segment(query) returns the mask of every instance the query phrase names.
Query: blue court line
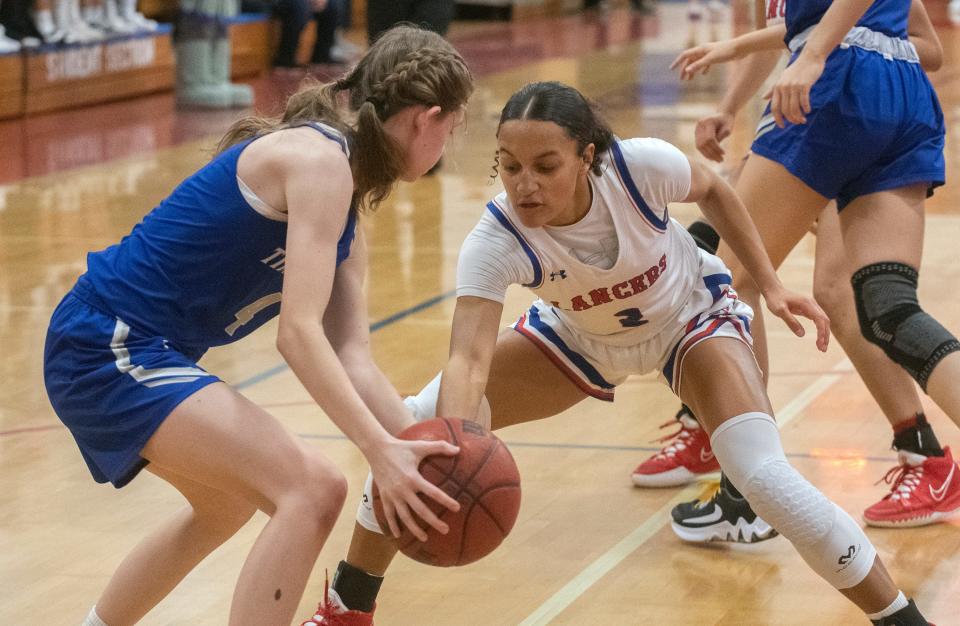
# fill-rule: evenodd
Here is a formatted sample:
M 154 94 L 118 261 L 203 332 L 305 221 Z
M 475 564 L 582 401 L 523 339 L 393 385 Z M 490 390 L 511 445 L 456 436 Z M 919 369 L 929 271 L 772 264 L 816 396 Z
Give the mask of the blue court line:
M 433 306 L 456 295 L 456 291 L 452 290 L 431 298 L 420 303 L 391 315 L 370 325 L 369 330 L 372 333 Z M 281 363 L 246 379 L 234 385 L 234 389 L 241 390 L 248 388 L 290 368 L 286 363 Z
M 631 446 L 596 444 L 551 443 L 505 441 L 508 447 L 515 448 L 563 449 L 586 450 L 604 450 L 616 452 L 658 452 L 661 448 L 646 446 Z M 786 457 L 793 458 L 834 461 L 851 461 L 862 460 L 893 465 L 897 462 L 896 457 L 862 456 L 853 457 L 840 456 L 815 455 L 808 453 L 786 453 Z M 31 432 L 40 432 L 64 429 L 64 424 L 51 424 L 47 425 L 0 431 L 0 437 Z M 350 442 L 346 435 L 329 435 L 305 433 L 299 433 L 299 437 L 307 439 Z
M 520 442 L 504 440 L 508 448 L 525 448 L 591 450 L 605 450 L 619 452 L 659 452 L 661 448 L 646 446 L 630 446 L 599 444 Z M 877 456 L 832 456 L 826 455 L 797 452 L 795 453 L 786 453 L 786 457 L 793 458 L 834 461 L 857 461 L 862 460 L 880 463 L 896 464 L 898 459 L 894 456 L 883 457 Z M 345 435 L 329 435 L 301 433 L 298 436 L 304 439 L 310 439 L 334 441 L 350 441 Z

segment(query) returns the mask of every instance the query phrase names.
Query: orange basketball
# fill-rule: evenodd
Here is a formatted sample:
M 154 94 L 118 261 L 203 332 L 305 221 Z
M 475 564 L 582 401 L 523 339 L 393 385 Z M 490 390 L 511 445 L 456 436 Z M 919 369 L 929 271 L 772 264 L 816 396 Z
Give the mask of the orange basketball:
M 407 440 L 445 440 L 461 448 L 456 457 L 437 455 L 424 458 L 419 468 L 422 475 L 460 503 L 460 510 L 455 513 L 427 497 L 419 496 L 449 527 L 449 532 L 444 536 L 420 520 L 420 525 L 428 534 L 427 542 L 421 542 L 401 525 L 402 533 L 397 542 L 399 550 L 411 558 L 426 564 L 444 567 L 464 565 L 476 561 L 493 551 L 510 532 L 518 515 L 521 497 L 519 472 L 512 456 L 503 442 L 491 432 L 475 422 L 452 418 L 436 418 L 412 425 L 398 436 Z M 373 484 L 373 508 L 381 528 L 388 532 L 378 490 Z

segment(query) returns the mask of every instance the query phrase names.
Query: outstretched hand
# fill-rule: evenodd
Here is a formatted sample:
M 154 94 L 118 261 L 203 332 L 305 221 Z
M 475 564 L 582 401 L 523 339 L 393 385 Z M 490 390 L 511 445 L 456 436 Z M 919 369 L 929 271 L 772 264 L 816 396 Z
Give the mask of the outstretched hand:
M 421 461 L 427 456 L 440 455 L 452 456 L 458 454 L 459 448 L 445 441 L 407 441 L 391 437 L 378 453 L 369 459 L 373 476 L 379 490 L 381 502 L 390 532 L 395 537 L 400 537 L 401 532 L 398 520 L 420 541 L 427 541 L 427 533 L 416 523 L 413 512 L 422 520 L 442 534 L 446 534 L 449 529 L 420 497 L 420 492 L 454 512 L 460 509 L 459 503 L 421 475 L 418 469 Z
M 712 42 L 687 49 L 680 54 L 673 62 L 669 68 L 677 69 L 682 80 L 691 80 L 698 74 L 706 74 L 712 65 L 733 60 L 738 57 L 736 47 L 730 40 Z
M 782 287 L 764 293 L 764 298 L 769 311 L 784 321 L 793 333 L 799 337 L 803 337 L 806 332 L 796 316 L 804 317 L 813 321 L 817 330 L 817 338 L 816 345 L 821 352 L 825 352 L 828 346 L 830 333 L 830 321 L 826 314 L 813 298 L 808 297 L 789 291 Z

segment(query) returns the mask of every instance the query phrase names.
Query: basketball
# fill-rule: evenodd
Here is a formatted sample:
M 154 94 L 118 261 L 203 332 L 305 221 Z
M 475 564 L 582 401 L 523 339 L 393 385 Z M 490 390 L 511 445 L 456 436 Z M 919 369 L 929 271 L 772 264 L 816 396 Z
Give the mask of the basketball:
M 461 448 L 456 456 L 435 455 L 423 459 L 419 469 L 423 476 L 460 503 L 460 511 L 453 512 L 427 497 L 420 496 L 427 504 L 450 528 L 445 536 L 421 521 L 421 526 L 428 534 L 427 542 L 421 542 L 401 524 L 402 534 L 396 541 L 400 551 L 414 560 L 439 567 L 460 566 L 476 561 L 493 551 L 511 531 L 518 515 L 521 497 L 519 472 L 511 454 L 503 442 L 479 423 L 453 418 L 436 418 L 412 425 L 398 436 L 407 440 L 445 440 Z M 388 529 L 376 484 L 373 484 L 373 509 L 381 528 Z

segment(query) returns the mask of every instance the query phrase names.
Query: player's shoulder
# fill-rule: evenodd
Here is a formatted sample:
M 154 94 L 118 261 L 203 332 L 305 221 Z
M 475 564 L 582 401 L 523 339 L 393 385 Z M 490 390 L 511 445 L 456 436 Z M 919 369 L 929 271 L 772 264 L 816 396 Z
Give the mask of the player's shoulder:
M 352 188 L 352 174 L 348 156 L 335 137 L 330 137 L 308 126 L 303 126 L 275 131 L 252 142 L 245 150 L 238 164 L 238 174 L 249 184 L 259 181 L 258 188 L 280 185 L 286 186 L 293 181 L 302 181 L 306 184 L 346 189 Z
M 633 137 L 624 139 L 617 139 L 611 149 L 615 152 L 619 151 L 628 162 L 633 160 L 650 162 L 654 162 L 658 159 L 666 156 L 674 157 L 678 154 L 683 154 L 675 145 L 662 139 L 654 137 Z

